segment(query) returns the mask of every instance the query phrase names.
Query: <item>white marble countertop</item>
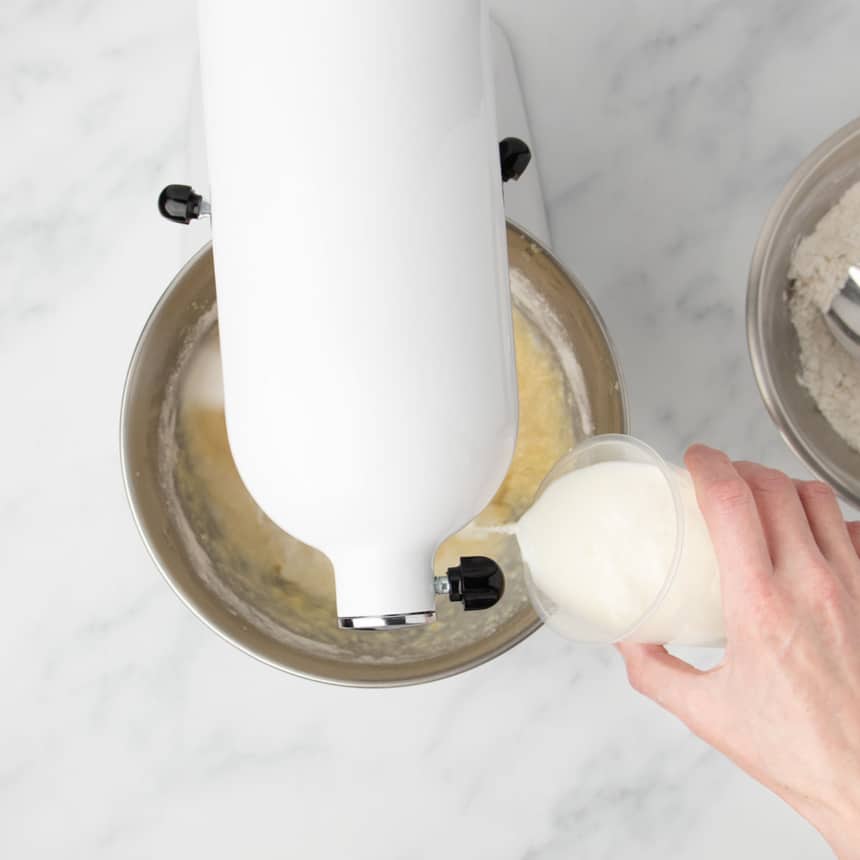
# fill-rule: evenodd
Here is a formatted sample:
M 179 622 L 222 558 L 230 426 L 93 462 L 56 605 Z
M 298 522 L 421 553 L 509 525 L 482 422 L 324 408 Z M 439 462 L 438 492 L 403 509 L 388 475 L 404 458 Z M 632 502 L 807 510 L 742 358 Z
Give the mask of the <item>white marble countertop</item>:
M 5 0 L 0 15 L 0 439 L 0 567 L 4 584 L 0 638 L 0 856 L 11 858 L 296 857 L 668 860 L 777 857 L 805 860 L 830 856 L 815 833 L 777 800 L 628 688 L 616 654 L 573 647 L 544 631 L 484 668 L 431 686 L 391 691 L 356 691 L 309 684 L 267 669 L 211 634 L 181 605 L 156 573 L 134 529 L 122 492 L 117 441 L 119 397 L 128 359 L 146 315 L 181 261 L 181 232 L 156 217 L 153 199 L 163 183 L 186 177 L 194 26 L 191 0 Z M 629 389 L 635 431 L 674 458 L 695 438 L 799 472 L 761 406 L 745 353 L 744 304 L 748 260 L 765 211 L 802 155 L 858 111 L 856 33 L 860 31 L 860 6 L 849 1 L 632 0 L 496 0 L 494 6 L 514 41 L 542 170 L 556 252 L 583 280 L 602 311 L 617 344 Z

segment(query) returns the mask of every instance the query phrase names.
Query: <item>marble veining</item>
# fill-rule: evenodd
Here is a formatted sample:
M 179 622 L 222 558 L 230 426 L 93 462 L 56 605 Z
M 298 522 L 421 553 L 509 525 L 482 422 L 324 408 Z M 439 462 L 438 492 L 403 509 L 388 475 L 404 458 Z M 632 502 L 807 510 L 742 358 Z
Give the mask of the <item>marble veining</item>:
M 614 652 L 573 647 L 542 631 L 497 661 L 460 677 L 413 690 L 356 691 L 306 684 L 251 661 L 207 631 L 160 581 L 136 535 L 123 497 L 117 451 L 119 397 L 128 359 L 145 316 L 187 252 L 182 231 L 158 220 L 153 202 L 161 185 L 188 176 L 195 11 L 191 0 L 5 0 L 0 11 L 0 354 L 0 566 L 4 581 L 0 650 L 3 702 L 0 741 L 0 857 L 296 857 L 668 860 L 775 857 L 808 860 L 830 856 L 818 836 L 782 804 L 628 688 Z M 745 357 L 744 310 L 747 266 L 760 222 L 801 156 L 857 112 L 856 38 L 860 7 L 848 1 L 608 0 L 494 0 L 494 9 L 512 37 L 549 204 L 555 251 L 583 280 L 607 320 L 627 378 L 635 432 L 676 459 L 694 438 L 801 473 L 764 413 Z

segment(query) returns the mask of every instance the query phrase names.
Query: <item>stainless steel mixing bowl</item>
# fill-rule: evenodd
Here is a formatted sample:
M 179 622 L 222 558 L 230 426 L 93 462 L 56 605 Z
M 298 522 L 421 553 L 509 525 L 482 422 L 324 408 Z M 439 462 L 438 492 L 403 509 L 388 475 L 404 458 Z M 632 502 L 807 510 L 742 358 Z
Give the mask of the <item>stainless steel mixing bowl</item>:
M 850 186 L 860 180 L 860 119 L 842 128 L 818 147 L 797 169 L 768 215 L 755 248 L 749 279 L 747 307 L 747 333 L 754 373 L 768 412 L 788 444 L 815 474 L 828 483 L 848 502 L 860 507 L 860 455 L 842 440 L 819 411 L 809 393 L 799 382 L 799 344 L 790 317 L 786 298 L 790 285 L 787 274 L 792 253 L 799 240 L 813 231 L 816 224 Z
M 237 647 L 271 665 L 308 678 L 347 685 L 376 686 L 406 685 L 440 678 L 474 667 L 500 654 L 528 636 L 540 623 L 529 603 L 512 537 L 495 551 L 506 571 L 507 594 L 494 609 L 468 613 L 440 597 L 438 622 L 418 629 L 376 632 L 343 631 L 337 628 L 330 565 L 324 555 L 283 534 L 257 509 L 239 538 L 231 498 L 216 497 L 197 479 L 182 418 L 182 374 L 218 325 L 211 251 L 207 246 L 184 267 L 167 289 L 146 324 L 131 363 L 123 400 L 121 440 L 125 484 L 137 524 L 151 555 L 173 589 L 204 622 Z M 577 281 L 529 236 L 509 224 L 508 233 L 510 263 L 529 279 L 563 328 L 582 369 L 595 433 L 626 433 L 626 400 L 612 348 L 598 313 Z M 257 521 L 266 529 L 259 541 L 270 540 L 274 530 L 283 539 L 269 556 L 261 556 L 247 534 Z M 305 575 L 309 564 L 316 570 L 313 589 Z M 235 475 L 233 496 L 246 492 Z

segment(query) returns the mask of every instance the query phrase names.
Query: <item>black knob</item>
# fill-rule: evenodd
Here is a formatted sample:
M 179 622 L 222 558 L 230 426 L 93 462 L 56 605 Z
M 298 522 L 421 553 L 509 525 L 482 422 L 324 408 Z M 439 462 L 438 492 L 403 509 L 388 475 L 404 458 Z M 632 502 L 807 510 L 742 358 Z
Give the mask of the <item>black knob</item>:
M 502 140 L 499 145 L 502 180 L 506 182 L 512 179 L 517 180 L 523 175 L 531 160 L 531 152 L 527 144 L 518 138 L 510 137 Z
M 465 557 L 460 559 L 460 566 L 447 569 L 447 574 L 450 585 L 449 597 L 451 601 L 463 603 L 465 611 L 483 610 L 494 606 L 503 596 L 505 588 L 505 580 L 501 568 L 494 560 L 484 557 Z
M 187 224 L 191 221 L 200 217 L 203 200 L 202 196 L 198 194 L 188 185 L 171 184 L 165 187 L 160 194 L 158 200 L 158 208 L 161 215 L 169 220 L 179 223 Z

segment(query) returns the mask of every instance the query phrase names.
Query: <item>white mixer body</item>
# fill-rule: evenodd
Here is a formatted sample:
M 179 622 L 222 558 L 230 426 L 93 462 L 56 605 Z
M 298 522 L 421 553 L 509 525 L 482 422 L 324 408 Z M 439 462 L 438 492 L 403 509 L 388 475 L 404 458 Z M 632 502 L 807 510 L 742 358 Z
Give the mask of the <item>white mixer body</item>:
M 321 0 L 293 4 L 274 0 L 201 0 L 199 8 L 204 104 L 213 217 L 212 228 L 228 434 L 237 468 L 254 499 L 279 527 L 328 553 L 335 567 L 338 615 L 367 627 L 429 618 L 434 608 L 432 560 L 439 542 L 474 517 L 491 500 L 511 461 L 517 432 L 517 388 L 487 11 L 482 0 Z

